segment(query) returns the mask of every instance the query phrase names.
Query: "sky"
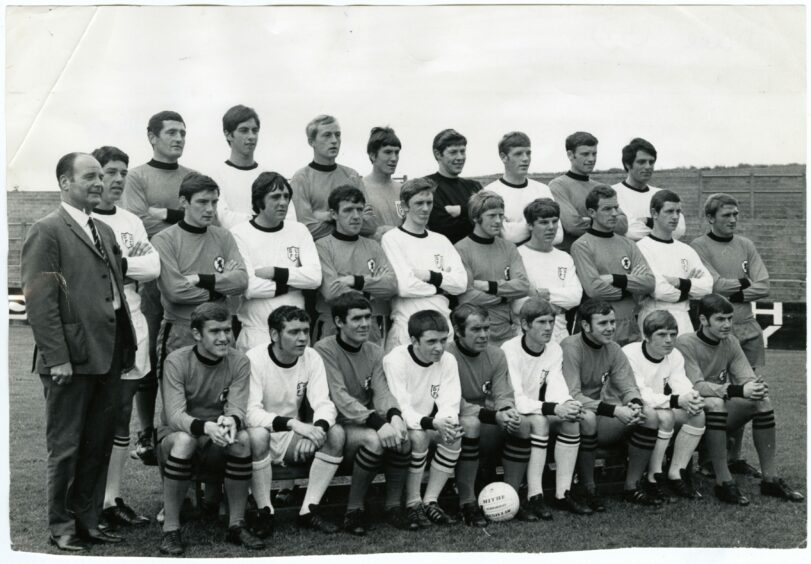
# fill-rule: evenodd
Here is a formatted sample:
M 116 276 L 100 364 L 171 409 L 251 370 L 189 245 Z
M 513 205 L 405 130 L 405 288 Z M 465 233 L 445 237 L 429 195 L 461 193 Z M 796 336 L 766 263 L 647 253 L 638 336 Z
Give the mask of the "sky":
M 207 163 L 228 158 L 228 148 L 221 131 L 221 114 L 237 102 L 256 108 L 263 122 L 257 157 L 261 167 L 289 176 L 312 159 L 304 125 L 320 112 L 337 116 L 344 134 L 339 162 L 366 174 L 371 168 L 364 149 L 372 126 L 391 125 L 404 143 L 397 175 L 420 176 L 437 170 L 430 143 L 441 129 L 453 127 L 469 138 L 465 175 L 493 174 L 502 170 L 496 145 L 504 132 L 524 130 L 533 139 L 533 172 L 566 171 L 565 136 L 577 130 L 590 131 L 600 139 L 597 169 L 620 167 L 621 147 L 638 135 L 653 142 L 659 153 L 658 168 L 806 162 L 806 78 L 805 15 L 804 6 L 591 6 L 321 7 L 9 7 L 6 12 L 6 129 L 7 189 L 56 189 L 53 170 L 60 155 L 112 143 L 130 154 L 132 167 L 152 157 L 145 130 L 149 115 L 169 108 L 181 112 L 189 129 L 183 163 L 204 172 Z

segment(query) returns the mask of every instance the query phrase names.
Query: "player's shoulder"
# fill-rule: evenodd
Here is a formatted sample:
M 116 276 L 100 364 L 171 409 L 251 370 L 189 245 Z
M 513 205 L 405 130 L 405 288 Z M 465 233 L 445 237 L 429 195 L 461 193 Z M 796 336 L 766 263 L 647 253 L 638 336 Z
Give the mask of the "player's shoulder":
M 337 169 L 342 171 L 346 176 L 356 179 L 360 182 L 362 182 L 362 178 L 360 174 L 354 169 L 348 166 L 340 164 L 337 164 Z
M 232 347 L 230 348 L 226 357 L 228 363 L 238 369 L 239 368 L 247 365 L 251 365 L 246 353 Z
M 269 354 L 268 349 L 270 345 L 270 342 L 265 342 L 255 346 L 245 352 L 245 355 L 252 364 L 261 362 L 265 360 L 269 360 Z
M 642 341 L 636 341 L 627 344 L 621 348 L 622 352 L 629 358 L 636 357 L 642 353 Z
M 501 345 L 500 349 L 508 355 L 515 351 L 521 350 L 521 342 L 523 338 L 523 335 L 517 335 L 506 341 Z
M 564 352 L 573 351 L 581 348 L 583 340 L 581 334 L 577 333 L 568 336 L 562 339 L 559 343 L 559 345 Z
M 331 356 L 334 352 L 338 346 L 336 334 L 330 336 L 324 337 L 315 343 L 312 348 L 320 354 L 325 355 Z
M 391 349 L 388 353 L 384 355 L 383 360 L 384 364 L 389 368 L 400 368 L 404 366 L 401 360 L 409 357 L 408 349 L 408 345 L 402 344 Z
M 550 190 L 549 185 L 540 181 L 527 177 L 527 186 L 534 189 L 534 191 L 538 191 L 549 192 Z
M 697 332 L 681 333 L 676 339 L 675 343 L 677 347 L 686 346 L 684 347 L 689 347 L 700 341 Z
M 196 357 L 195 352 L 195 345 L 186 345 L 188 346 L 181 347 L 173 351 L 166 356 L 165 362 L 171 364 L 186 364 L 191 358 Z

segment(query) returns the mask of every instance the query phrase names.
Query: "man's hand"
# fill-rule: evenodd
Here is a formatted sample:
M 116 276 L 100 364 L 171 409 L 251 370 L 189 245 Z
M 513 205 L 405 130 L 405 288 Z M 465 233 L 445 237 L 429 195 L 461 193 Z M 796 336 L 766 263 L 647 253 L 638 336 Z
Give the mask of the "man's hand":
M 635 424 L 639 422 L 639 414 L 636 410 L 631 407 L 625 406 L 616 406 L 614 412 L 614 417 L 621 421 L 626 426 Z
M 704 400 L 698 391 L 692 390 L 691 392 L 679 396 L 679 407 L 687 411 L 691 415 L 696 415 L 702 412 L 704 407 Z
M 309 424 L 307 424 L 295 419 L 291 419 L 289 423 L 289 428 L 296 433 L 308 439 L 314 443 L 317 449 L 321 448 L 326 440 L 326 433 L 321 427 Z
M 677 277 L 665 275 L 663 275 L 663 278 L 672 286 L 677 289 L 679 288 L 680 284 L 680 279 Z
M 452 217 L 455 218 L 460 216 L 462 211 L 461 205 L 447 205 L 443 207 L 447 213 Z
M 218 418 L 217 422 L 218 426 L 222 429 L 228 444 L 233 444 L 236 438 L 237 431 L 237 427 L 236 420 L 231 416 L 225 416 L 223 415 Z
M 314 443 L 309 439 L 303 437 L 297 441 L 293 456 L 295 462 L 303 463 L 310 459 L 318 449 Z
M 609 274 L 603 274 L 598 276 L 598 280 L 599 279 L 605 282 L 610 285 L 613 285 L 613 281 L 614 281 L 613 275 Z
M 206 421 L 204 424 L 204 434 L 208 436 L 215 445 L 223 447 L 229 445 L 226 434 L 228 432 L 221 428 L 216 422 L 210 421 Z
M 344 275 L 346 276 L 341 276 L 336 279 L 337 282 L 342 285 L 349 289 L 353 287 L 355 280 L 354 276 L 350 275 Z
M 397 433 L 398 435 L 398 443 L 401 444 L 408 440 L 408 430 L 406 425 L 403 419 L 398 415 L 394 415 L 391 420 L 390 423 Z
M 551 296 L 548 288 L 535 288 L 534 292 L 535 296 L 535 297 L 549 301 Z
M 139 241 L 128 251 L 128 257 L 137 257 L 147 255 L 152 253 L 154 249 L 151 246 L 147 241 Z
M 704 273 L 701 268 L 695 267 L 688 272 L 687 278 L 692 279 L 697 279 L 702 277 Z
M 582 417 L 582 404 L 574 400 L 566 400 L 568 401 L 556 405 L 554 411 L 556 416 L 566 421 L 579 421 Z
M 473 288 L 481 291 L 486 292 L 489 290 L 489 283 L 488 281 L 480 280 L 474 280 L 472 284 Z
M 362 213 L 363 217 L 373 216 L 374 214 L 374 208 L 370 203 L 366 203 L 363 208 Z
M 756 401 L 764 399 L 768 394 L 768 388 L 762 381 L 754 380 L 746 383 L 743 388 L 743 394 L 744 398 Z
M 413 273 L 416 278 L 427 283 L 430 279 L 430 271 L 426 269 L 413 269 Z
M 582 229 L 587 229 L 591 227 L 592 221 L 590 217 L 585 216 L 580 218 L 576 226 Z
M 495 416 L 496 422 L 499 427 L 510 432 L 515 432 L 521 424 L 521 417 L 515 408 L 512 407 L 508 409 L 496 411 Z
M 381 443 L 384 448 L 391 449 L 396 447 L 399 441 L 399 435 L 392 425 L 389 423 L 385 423 L 381 428 L 377 430 L 377 433 Z
M 166 221 L 167 217 L 167 208 L 152 207 L 148 207 L 148 215 L 153 218 L 163 221 Z
M 193 274 L 185 276 L 186 281 L 190 284 L 190 285 L 195 286 L 198 284 L 200 279 L 198 274 Z
M 69 361 L 62 364 L 51 367 L 50 371 L 50 375 L 53 383 L 57 385 L 64 385 L 69 384 L 72 380 L 73 372 L 72 365 Z
M 328 222 L 332 220 L 331 214 L 329 210 L 322 210 L 320 211 L 313 211 L 313 215 L 316 220 L 322 222 Z
M 461 426 L 448 416 L 444 418 L 434 418 L 433 423 L 434 428 L 439 432 L 443 442 L 447 444 L 450 444 L 457 440 L 463 434 L 463 430 Z

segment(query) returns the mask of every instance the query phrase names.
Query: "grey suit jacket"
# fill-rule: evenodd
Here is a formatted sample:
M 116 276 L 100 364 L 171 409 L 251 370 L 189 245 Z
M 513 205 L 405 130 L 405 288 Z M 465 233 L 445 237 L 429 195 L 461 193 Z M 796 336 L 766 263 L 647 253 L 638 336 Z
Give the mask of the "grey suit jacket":
M 51 367 L 70 361 L 76 374 L 106 374 L 112 365 L 116 328 L 116 320 L 110 276 L 111 271 L 126 313 L 128 330 L 122 337 L 124 369 L 132 366 L 136 347 L 128 304 L 124 298 L 123 284 L 124 264 L 113 230 L 102 221 L 94 222 L 110 262 L 110 269 L 91 239 L 62 206 L 31 226 L 22 249 L 21 276 L 28 320 L 31 326 L 38 349 L 36 368 L 40 374 L 49 374 Z

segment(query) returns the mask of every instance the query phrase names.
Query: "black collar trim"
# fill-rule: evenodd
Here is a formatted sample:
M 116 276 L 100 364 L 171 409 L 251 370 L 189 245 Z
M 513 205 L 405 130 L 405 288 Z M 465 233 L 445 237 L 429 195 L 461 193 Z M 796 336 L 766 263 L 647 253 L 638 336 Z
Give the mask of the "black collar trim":
M 179 164 L 177 162 L 173 163 L 166 163 L 158 161 L 153 158 L 147 164 L 150 166 L 163 170 L 176 170 L 179 168 Z
M 703 328 L 700 328 L 696 333 L 699 339 L 711 346 L 716 346 L 720 344 L 720 341 L 712 339 L 704 334 Z
M 672 244 L 674 242 L 672 238 L 668 240 L 662 239 L 655 236 L 649 233 L 648 237 L 657 242 L 668 244 Z
M 626 180 L 622 181 L 622 185 L 636 192 L 641 193 L 645 193 L 650 191 L 650 187 L 646 185 L 644 188 L 637 188 L 628 184 Z
M 337 239 L 342 241 L 355 242 L 359 240 L 359 235 L 348 235 L 340 233 L 337 229 L 332 232 L 332 236 Z
M 397 227 L 403 232 L 411 236 L 418 238 L 426 238 L 428 235 L 427 230 L 422 233 L 423 234 L 418 234 L 411 232 L 407 230 L 401 226 Z
M 495 238 L 487 238 L 478 236 L 474 233 L 470 233 L 469 238 L 473 241 L 480 244 L 486 245 L 490 245 L 494 243 Z
M 429 367 L 434 363 L 426 363 L 417 358 L 413 350 L 413 345 L 408 345 L 407 349 L 413 361 L 417 364 L 422 367 Z
M 657 364 L 661 363 L 664 359 L 665 358 L 657 359 L 653 358 L 648 352 L 646 347 L 646 343 L 644 342 L 643 342 L 641 347 L 644 357 L 649 361 L 653 363 Z
M 604 346 L 591 340 L 586 336 L 585 332 L 581 333 L 583 341 L 586 345 L 593 349 L 600 349 Z
M 227 165 L 238 170 L 247 171 L 253 170 L 258 168 L 258 163 L 254 162 L 252 165 L 244 166 L 237 165 L 230 161 L 231 160 L 226 160 L 225 163 Z
M 207 226 L 199 227 L 193 226 L 185 222 L 185 220 L 180 220 L 178 226 L 182 229 L 188 232 L 196 234 L 203 234 L 207 232 Z
M 461 353 L 468 357 L 476 357 L 480 355 L 480 352 L 473 351 L 469 349 L 462 344 L 459 339 L 455 337 L 455 342 L 457 347 Z
M 584 182 L 589 181 L 590 177 L 587 175 L 582 175 L 575 173 L 571 171 L 567 171 L 566 176 L 575 180 L 582 181 Z
M 525 352 L 531 356 L 535 357 L 539 357 L 543 354 L 544 350 L 541 351 L 536 353 L 530 349 L 529 348 L 526 343 L 526 335 L 524 335 L 521 340 L 521 344 L 522 348 Z
M 514 188 L 524 188 L 528 186 L 528 179 L 526 179 L 520 184 L 515 184 L 508 182 L 503 178 L 499 178 L 499 181 L 503 184 L 509 187 Z
M 271 342 L 267 348 L 269 356 L 274 363 L 278 366 L 285 369 L 294 367 L 298 361 L 298 357 L 291 363 L 288 364 L 281 361 L 276 357 L 273 351 L 273 346 Z
M 117 208 L 114 206 L 113 208 L 108 210 L 97 208 L 93 208 L 92 212 L 97 214 L 100 215 L 115 215 L 116 213 Z
M 219 358 L 215 360 L 206 357 L 201 354 L 198 350 L 197 344 L 193 347 L 193 351 L 197 359 L 203 364 L 209 366 L 214 366 L 222 362 L 223 358 Z
M 336 170 L 338 166 L 336 162 L 331 165 L 324 165 L 317 163 L 313 161 L 308 166 L 313 169 L 322 172 L 331 172 Z
M 268 233 L 273 233 L 281 231 L 284 227 L 284 221 L 280 222 L 279 226 L 273 227 L 265 227 L 261 226 L 256 223 L 256 219 L 255 216 L 253 220 L 252 218 L 249 222 L 253 227 L 260 231 Z
M 361 351 L 362 345 L 357 347 L 353 347 L 353 346 L 345 342 L 341 337 L 340 332 L 336 333 L 336 341 L 340 347 L 348 352 L 353 353 L 357 353 Z
M 732 241 L 734 236 L 731 236 L 727 238 L 719 236 L 710 231 L 708 234 L 709 238 L 715 241 L 724 243 L 728 243 Z
M 605 232 L 596 230 L 593 228 L 589 228 L 586 232 L 594 236 L 604 238 L 610 238 L 614 236 L 613 230 L 612 232 Z

